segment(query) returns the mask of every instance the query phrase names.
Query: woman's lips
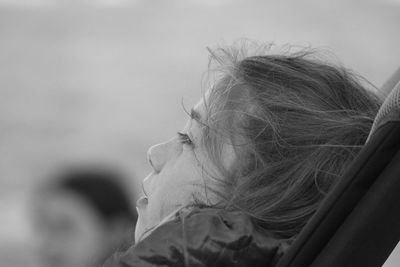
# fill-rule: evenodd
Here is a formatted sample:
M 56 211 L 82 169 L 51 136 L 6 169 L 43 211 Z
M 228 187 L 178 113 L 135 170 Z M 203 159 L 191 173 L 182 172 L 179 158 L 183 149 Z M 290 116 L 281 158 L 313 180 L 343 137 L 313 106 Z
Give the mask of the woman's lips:
M 145 196 L 143 196 L 137 200 L 136 205 L 139 208 L 145 208 L 143 207 L 147 206 L 148 202 L 148 198 Z

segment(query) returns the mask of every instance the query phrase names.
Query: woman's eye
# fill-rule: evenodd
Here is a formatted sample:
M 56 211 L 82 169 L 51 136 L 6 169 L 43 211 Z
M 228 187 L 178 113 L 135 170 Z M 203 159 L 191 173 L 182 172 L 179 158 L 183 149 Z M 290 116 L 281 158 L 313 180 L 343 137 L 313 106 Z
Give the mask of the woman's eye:
M 184 144 L 192 146 L 194 145 L 193 141 L 190 139 L 189 135 L 184 133 L 179 132 L 177 133 L 181 143 Z

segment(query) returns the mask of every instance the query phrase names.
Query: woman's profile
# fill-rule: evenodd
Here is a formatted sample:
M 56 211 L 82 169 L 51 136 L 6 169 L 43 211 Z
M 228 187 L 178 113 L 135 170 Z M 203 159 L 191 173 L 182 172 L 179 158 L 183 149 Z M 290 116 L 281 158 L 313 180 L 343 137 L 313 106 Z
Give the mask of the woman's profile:
M 215 78 L 201 100 L 188 112 L 190 116 L 185 127 L 169 140 L 151 147 L 148 152 L 148 159 L 153 171 L 143 182 L 144 195 L 137 203 L 139 217 L 135 232 L 136 244 L 124 253 L 117 254 L 107 262 L 105 266 L 273 266 L 290 245 L 316 210 L 324 197 L 335 184 L 363 146 L 381 102 L 374 92 L 366 89 L 359 77 L 343 67 L 332 64 L 318 58 L 315 52 L 304 51 L 273 54 L 260 48 L 252 55 L 245 46 L 233 47 L 210 50 L 212 73 Z

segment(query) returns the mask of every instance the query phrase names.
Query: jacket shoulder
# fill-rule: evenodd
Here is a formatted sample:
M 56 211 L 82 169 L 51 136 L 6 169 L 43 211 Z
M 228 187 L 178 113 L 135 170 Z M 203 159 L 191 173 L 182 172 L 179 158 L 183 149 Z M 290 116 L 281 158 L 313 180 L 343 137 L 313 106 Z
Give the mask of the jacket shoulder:
M 115 254 L 107 261 L 104 267 L 126 267 L 141 266 L 145 267 L 156 266 L 174 267 L 187 266 L 205 267 L 214 266 L 274 266 L 278 260 L 288 248 L 289 242 L 276 239 L 267 231 L 254 224 L 249 216 L 240 212 L 230 212 L 219 209 L 205 208 L 207 209 L 194 208 L 179 211 L 168 221 L 159 226 L 147 237 L 124 252 Z

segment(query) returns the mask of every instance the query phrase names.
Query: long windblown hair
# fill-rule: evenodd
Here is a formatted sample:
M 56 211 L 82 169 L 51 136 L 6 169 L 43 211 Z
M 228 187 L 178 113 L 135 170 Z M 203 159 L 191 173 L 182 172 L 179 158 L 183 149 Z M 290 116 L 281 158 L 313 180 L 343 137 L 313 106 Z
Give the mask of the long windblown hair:
M 270 231 L 279 238 L 294 238 L 314 213 L 326 194 L 340 178 L 363 146 L 381 102 L 376 93 L 365 88 L 359 77 L 343 67 L 330 64 L 316 57 L 317 53 L 304 50 L 292 53 L 271 54 L 260 48 L 255 55 L 248 55 L 246 48 L 229 47 L 210 50 L 212 64 L 216 64 L 217 68 L 212 70 L 216 80 L 214 85 L 210 88 L 206 101 L 206 118 L 202 143 L 206 148 L 209 156 L 223 175 L 222 179 L 217 179 L 221 185 L 218 193 L 222 201 L 218 204 L 225 209 L 242 211 L 250 215 L 258 225 Z M 223 146 L 228 143 L 234 146 L 235 162 L 231 167 L 227 168 L 222 155 Z

